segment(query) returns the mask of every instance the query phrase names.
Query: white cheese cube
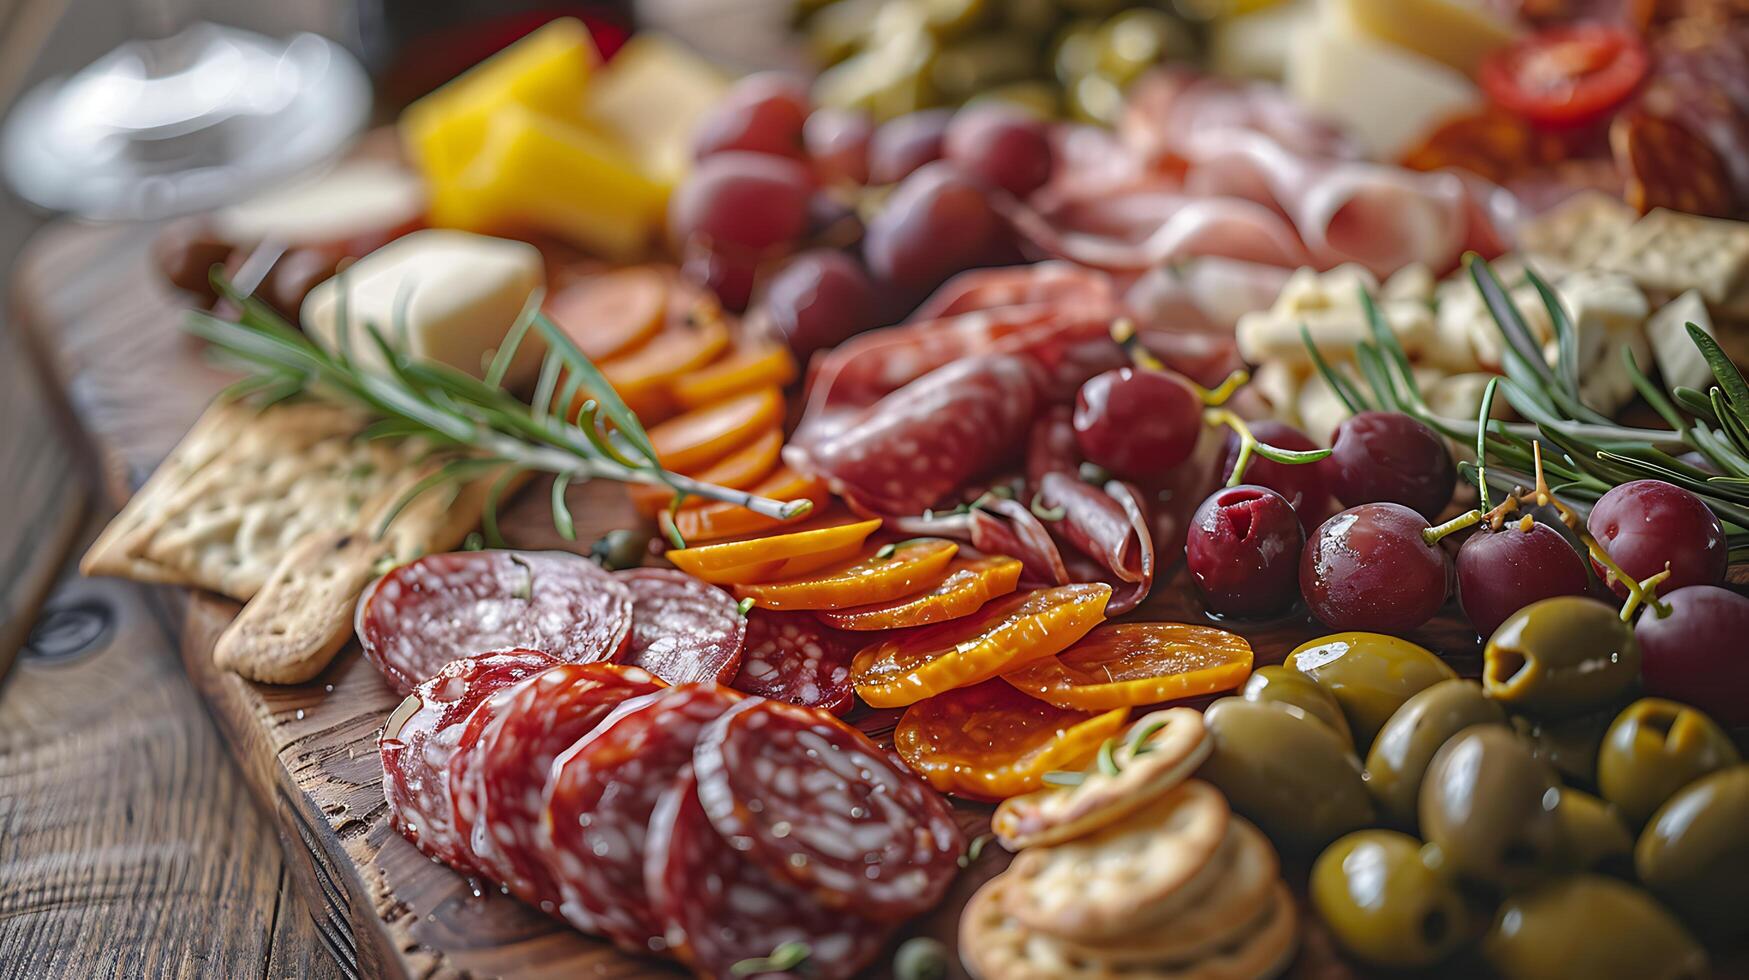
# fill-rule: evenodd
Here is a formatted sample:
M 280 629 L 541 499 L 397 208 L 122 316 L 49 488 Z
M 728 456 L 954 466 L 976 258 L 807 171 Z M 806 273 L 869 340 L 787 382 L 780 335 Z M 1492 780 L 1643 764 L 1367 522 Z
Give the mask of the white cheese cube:
M 1647 321 L 1645 330 L 1659 374 L 1666 388 L 1684 386 L 1704 390 L 1714 381 L 1713 373 L 1686 330 L 1687 323 L 1693 323 L 1710 336 L 1716 335 L 1705 301 L 1697 290 L 1688 290 L 1661 308 Z M 1648 365 L 1640 363 L 1642 371 L 1648 370 Z
M 1439 122 L 1481 104 L 1480 90 L 1463 74 L 1422 55 L 1353 33 L 1347 26 L 1324 21 L 1302 39 L 1289 60 L 1286 82 L 1288 90 L 1304 104 L 1339 123 L 1372 155 L 1389 160 L 1400 156 Z
M 1609 415 L 1636 396 L 1620 352 L 1625 346 L 1643 366 L 1650 359 L 1650 347 L 1643 328 L 1650 312 L 1646 297 L 1628 276 L 1606 272 L 1585 272 L 1564 277 L 1555 289 L 1576 333 L 1580 400 L 1593 410 Z M 1551 338 L 1545 346 L 1545 356 L 1551 364 L 1555 363 L 1559 345 Z
M 426 196 L 423 182 L 409 170 L 386 161 L 362 160 L 343 164 L 317 177 L 277 188 L 217 211 L 213 218 L 216 231 L 229 240 L 246 243 L 269 240 L 290 246 L 330 245 L 365 236 L 382 235 L 403 229 L 420 219 L 425 209 Z
M 400 344 L 414 358 L 440 362 L 480 377 L 532 293 L 544 283 L 544 268 L 539 250 L 526 243 L 450 230 L 429 229 L 411 233 L 367 255 L 309 293 L 300 313 L 306 331 L 327 349 L 338 349 L 341 331 L 346 332 L 354 358 L 363 364 L 381 368 L 382 360 L 364 326 L 371 323 L 393 344 Z M 513 386 L 529 380 L 537 369 L 545 346 L 532 330 L 518 351 L 506 380 Z M 341 289 L 345 290 L 346 324 L 340 323 Z M 405 322 L 396 322 L 403 306 Z
M 1431 270 L 1424 264 L 1417 262 L 1401 268 L 1384 283 L 1379 292 L 1380 299 L 1389 300 L 1410 300 L 1431 304 L 1435 294 L 1436 280 Z
M 1211 25 L 1208 40 L 1209 67 L 1217 74 L 1228 77 L 1255 78 L 1275 81 L 1282 78 L 1296 38 L 1308 30 L 1314 14 L 1314 0 L 1294 0 L 1242 15 L 1217 18 Z

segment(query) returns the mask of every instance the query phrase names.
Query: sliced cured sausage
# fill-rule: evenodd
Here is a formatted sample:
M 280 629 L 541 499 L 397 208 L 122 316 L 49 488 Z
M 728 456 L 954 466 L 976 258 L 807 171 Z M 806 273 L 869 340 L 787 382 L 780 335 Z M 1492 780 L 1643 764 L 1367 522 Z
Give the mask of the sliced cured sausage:
M 441 553 L 421 558 L 388 572 L 365 590 L 357 609 L 355 627 L 366 656 L 398 691 L 407 692 L 452 660 L 491 650 L 518 648 L 541 650 L 564 662 L 588 662 L 611 659 L 623 649 L 632 623 L 631 594 L 623 584 L 588 559 L 568 553 L 497 551 Z
M 718 834 L 698 800 L 694 777 L 689 766 L 660 798 L 651 819 L 646 847 L 645 884 L 653 906 L 663 918 L 668 948 L 702 977 L 729 977 L 736 962 L 766 957 L 783 944 L 803 944 L 807 949 L 806 976 L 819 980 L 844 980 L 859 973 L 882 950 L 887 927 L 857 915 L 824 906 L 806 892 L 790 886 L 738 852 Z M 797 978 L 801 971 L 760 974 L 769 978 Z
M 557 664 L 553 658 L 536 650 L 512 650 L 467 657 L 450 662 L 408 696 L 389 718 L 378 738 L 391 826 L 424 853 L 466 874 L 474 870 L 471 847 L 465 837 L 454 832 L 448 769 L 471 712 L 492 694 Z
M 578 928 L 603 935 L 630 952 L 645 953 L 665 951 L 663 920 L 652 909 L 644 884 L 646 829 L 659 796 L 691 761 L 699 730 L 742 699 L 739 694 L 713 685 L 689 685 L 626 701 L 593 732 L 557 758 L 545 796 L 542 845 L 561 898 L 560 914 Z
M 739 669 L 746 633 L 746 620 L 740 614 L 737 602 L 724 591 L 678 570 L 640 567 L 615 573 L 632 593 L 633 621 L 629 643 L 619 662 L 644 669 L 671 685 L 694 683 L 727 683 Z
M 1058 516 L 1049 526 L 1053 535 L 1095 563 L 1097 569 L 1092 579 L 1111 583 L 1114 591 L 1106 610 L 1108 616 L 1118 616 L 1136 607 L 1151 591 L 1155 574 L 1155 550 L 1146 512 L 1138 491 L 1130 484 L 1109 480 L 1102 489 L 1062 472 L 1045 473 L 1038 485 L 1037 503 Z
M 719 716 L 698 740 L 693 760 L 700 802 L 717 830 L 737 850 L 831 906 L 890 922 L 918 915 L 937 903 L 956 873 L 965 840 L 944 800 L 915 776 L 895 766 L 892 757 L 859 732 L 823 712 L 767 700 L 748 701 Z
M 804 613 L 783 613 L 754 608 L 748 615 L 746 644 L 740 669 L 729 686 L 740 692 L 808 707 L 818 707 L 838 716 L 852 707 L 851 660 L 860 641 L 823 626 L 816 618 Z

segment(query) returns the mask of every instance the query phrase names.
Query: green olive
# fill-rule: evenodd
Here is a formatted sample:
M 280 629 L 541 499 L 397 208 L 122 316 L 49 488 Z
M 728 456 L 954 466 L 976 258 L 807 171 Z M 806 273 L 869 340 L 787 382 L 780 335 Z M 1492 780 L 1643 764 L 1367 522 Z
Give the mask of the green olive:
M 1614 716 L 1613 712 L 1603 711 L 1568 718 L 1540 719 L 1515 714 L 1511 719 L 1514 730 L 1530 745 L 1533 755 L 1551 765 L 1567 782 L 1587 786 L 1595 786 L 1596 761 L 1604 733 Z
M 1331 728 L 1349 749 L 1353 749 L 1353 738 L 1341 709 L 1331 694 L 1306 675 L 1282 665 L 1272 665 L 1256 669 L 1247 680 L 1240 694 L 1247 700 L 1264 703 L 1285 703 L 1299 707 L 1309 715 Z
M 1425 840 L 1441 849 L 1448 867 L 1467 877 L 1509 888 L 1531 881 L 1560 863 L 1560 827 L 1553 812 L 1560 794 L 1553 769 L 1533 757 L 1526 745 L 1504 726 L 1485 724 L 1470 727 L 1447 740 L 1434 755 L 1421 784 L 1418 809 L 1419 825 Z
M 1456 672 L 1432 652 L 1406 640 L 1382 634 L 1361 632 L 1343 632 L 1315 639 L 1296 648 L 1285 661 L 1285 665 L 1306 674 L 1331 693 L 1348 719 L 1357 747 L 1366 748 L 1385 723 L 1412 695 L 1438 682 L 1457 677 Z
M 1639 827 L 1675 792 L 1702 775 L 1740 763 L 1742 758 L 1726 733 L 1704 713 L 1676 702 L 1647 697 L 1628 706 L 1615 719 L 1605 735 L 1597 760 L 1597 784 L 1604 798 L 1615 804 L 1632 826 Z
M 1487 724 L 1506 725 L 1506 715 L 1499 705 L 1484 696 L 1479 685 L 1468 679 L 1443 680 L 1412 695 L 1387 721 L 1374 740 L 1366 758 L 1365 773 L 1368 788 L 1384 817 L 1401 827 L 1414 828 L 1422 779 L 1433 756 L 1450 737 L 1473 725 Z
M 1679 922 L 1643 891 L 1614 879 L 1596 875 L 1579 875 L 1555 881 L 1534 891 L 1509 897 L 1501 906 L 1482 946 L 1487 960 L 1505 980 L 1673 980 L 1704 977 L 1707 966 L 1705 952 Z
M 1003 23 L 1009 30 L 1035 38 L 1042 38 L 1048 35 L 1063 17 L 1064 12 L 1054 0 L 1005 0 L 999 6 Z
M 1065 87 L 1071 86 L 1079 79 L 1095 71 L 1098 62 L 1099 48 L 1099 24 L 1093 21 L 1078 21 L 1070 24 L 1060 31 L 1052 44 L 1050 64 L 1057 79 Z
M 987 0 L 911 0 L 921 7 L 925 28 L 936 36 L 942 38 L 956 38 L 967 34 L 981 27 L 987 19 L 993 5 Z
M 930 66 L 930 78 L 937 90 L 951 101 L 964 100 L 994 86 L 1027 78 L 1036 68 L 1036 52 L 1024 39 L 1003 35 L 981 35 L 942 48 Z
M 1363 783 L 1359 761 L 1330 729 L 1294 705 L 1258 703 L 1230 696 L 1214 703 L 1204 715 L 1213 749 L 1200 774 L 1226 794 L 1235 810 L 1255 821 L 1277 844 L 1314 850 L 1372 821 L 1373 807 Z
M 1182 22 L 1163 11 L 1144 8 L 1133 8 L 1117 14 L 1104 23 L 1099 31 L 1097 69 L 1125 86 L 1149 68 L 1166 60 L 1188 58 L 1194 53 L 1194 44 Z
M 1622 621 L 1615 607 L 1585 596 L 1561 596 L 1534 602 L 1510 616 L 1491 636 L 1484 651 L 1483 685 L 1488 695 L 1516 709 L 1543 716 L 1571 716 L 1617 703 L 1637 681 L 1641 661 L 1640 650 L 1631 626 Z
M 1749 929 L 1749 815 L 1749 766 L 1737 765 L 1700 778 L 1677 792 L 1655 812 L 1635 847 L 1635 867 L 1642 882 L 1697 926 L 1719 934 L 1738 935 Z
M 1114 80 L 1098 72 L 1094 72 L 1075 79 L 1068 87 L 1065 94 L 1067 106 L 1073 118 L 1085 122 L 1107 125 L 1115 125 L 1121 115 L 1124 102 L 1123 90 Z
M 648 554 L 651 537 L 649 533 L 638 529 L 620 528 L 609 531 L 592 545 L 590 556 L 608 570 L 619 570 L 640 567 Z
M 1056 119 L 1061 113 L 1060 91 L 1051 83 L 1035 79 L 1012 82 L 985 89 L 967 100 L 966 106 L 996 103 L 1020 109 L 1026 113 L 1042 120 Z
M 1626 868 L 1631 864 L 1634 842 L 1630 831 L 1615 808 L 1600 798 L 1571 788 L 1562 788 L 1554 811 L 1560 826 L 1562 868 L 1575 871 L 1598 870 L 1613 871 Z
M 1469 937 L 1468 909 L 1455 887 L 1424 861 L 1421 841 L 1390 830 L 1361 830 L 1342 837 L 1323 851 L 1311 870 L 1309 899 L 1340 945 L 1356 957 L 1372 964 L 1394 968 L 1415 968 L 1441 961 Z

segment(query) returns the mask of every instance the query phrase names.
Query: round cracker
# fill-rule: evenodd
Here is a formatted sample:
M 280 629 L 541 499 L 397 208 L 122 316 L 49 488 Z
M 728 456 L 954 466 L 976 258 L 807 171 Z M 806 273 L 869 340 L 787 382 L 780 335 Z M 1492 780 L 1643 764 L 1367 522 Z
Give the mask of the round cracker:
M 1158 723 L 1159 727 L 1139 747 L 1126 735 L 1112 754 L 1119 772 L 1114 777 L 1096 767 L 1086 770 L 1083 781 L 1075 786 L 1054 786 L 1005 800 L 992 817 L 992 831 L 1008 850 L 1056 844 L 1080 837 L 1120 820 L 1160 798 L 1190 777 L 1213 748 L 1200 712 L 1187 708 L 1173 708 L 1148 714 L 1132 725 L 1128 732 L 1138 734 Z
M 1228 835 L 1230 811 L 1226 798 L 1206 781 L 1190 780 L 1122 820 L 1083 837 L 1052 846 L 1024 849 L 1007 872 L 1015 880 L 1009 911 L 1035 931 L 1093 940 L 1125 935 L 1180 895 L 1210 866 Z

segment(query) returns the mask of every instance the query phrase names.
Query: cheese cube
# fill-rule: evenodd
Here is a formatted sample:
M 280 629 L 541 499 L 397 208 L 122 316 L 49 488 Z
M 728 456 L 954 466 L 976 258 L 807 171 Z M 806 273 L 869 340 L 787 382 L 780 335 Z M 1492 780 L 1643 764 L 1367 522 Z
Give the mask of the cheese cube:
M 1290 57 L 1286 82 L 1289 91 L 1305 104 L 1342 125 L 1374 156 L 1394 160 L 1441 120 L 1478 106 L 1482 100 L 1477 88 L 1464 74 L 1420 54 L 1353 33 L 1342 24 L 1323 21 L 1310 31 Z
M 1295 0 L 1254 12 L 1220 18 L 1211 23 L 1208 44 L 1209 67 L 1219 75 L 1277 80 L 1282 78 L 1297 38 L 1308 31 L 1314 15 L 1313 0 Z
M 302 305 L 301 318 L 307 332 L 328 350 L 339 350 L 343 331 L 355 362 L 381 369 L 384 362 L 366 328 L 367 323 L 414 358 L 439 362 L 480 377 L 533 292 L 544 284 L 544 268 L 540 252 L 530 244 L 454 231 L 430 229 L 411 233 L 367 255 L 311 291 Z M 532 331 L 519 349 L 506 380 L 514 385 L 529 381 L 539 365 L 544 346 Z M 343 289 L 346 323 L 340 322 Z
M 1649 362 L 1651 350 L 1643 328 L 1650 311 L 1645 296 L 1628 276 L 1606 272 L 1583 272 L 1563 278 L 1555 289 L 1576 333 L 1580 401 L 1594 410 L 1608 415 L 1633 399 L 1636 393 L 1622 360 L 1621 349 L 1628 348 L 1641 366 Z M 1552 338 L 1545 347 L 1545 356 L 1553 365 L 1559 346 Z
M 670 183 L 678 182 L 692 163 L 693 135 L 699 120 L 718 101 L 728 84 L 721 72 L 675 42 L 659 35 L 639 32 L 597 74 L 586 96 L 585 114 L 595 128 L 615 138 L 635 156 L 648 174 Z
M 1510 43 L 1518 34 L 1516 26 L 1487 10 L 1476 0 L 1325 0 L 1334 8 L 1333 12 L 1366 36 L 1397 46 L 1436 61 L 1467 76 L 1473 76 L 1481 61 L 1490 53 Z
M 1692 323 L 1711 336 L 1716 335 L 1705 301 L 1697 290 L 1689 290 L 1661 308 L 1646 323 L 1646 332 L 1657 368 L 1665 387 L 1685 386 L 1705 391 L 1714 381 L 1712 370 L 1689 335 L 1685 325 Z M 1639 365 L 1644 372 L 1649 367 L 1643 363 Z
M 387 236 L 417 223 L 426 209 L 426 190 L 417 176 L 399 165 L 379 160 L 362 159 L 343 164 L 316 177 L 276 188 L 214 212 L 213 223 L 218 233 L 231 241 L 246 242 L 269 240 L 293 246 L 326 246 L 375 235 Z

